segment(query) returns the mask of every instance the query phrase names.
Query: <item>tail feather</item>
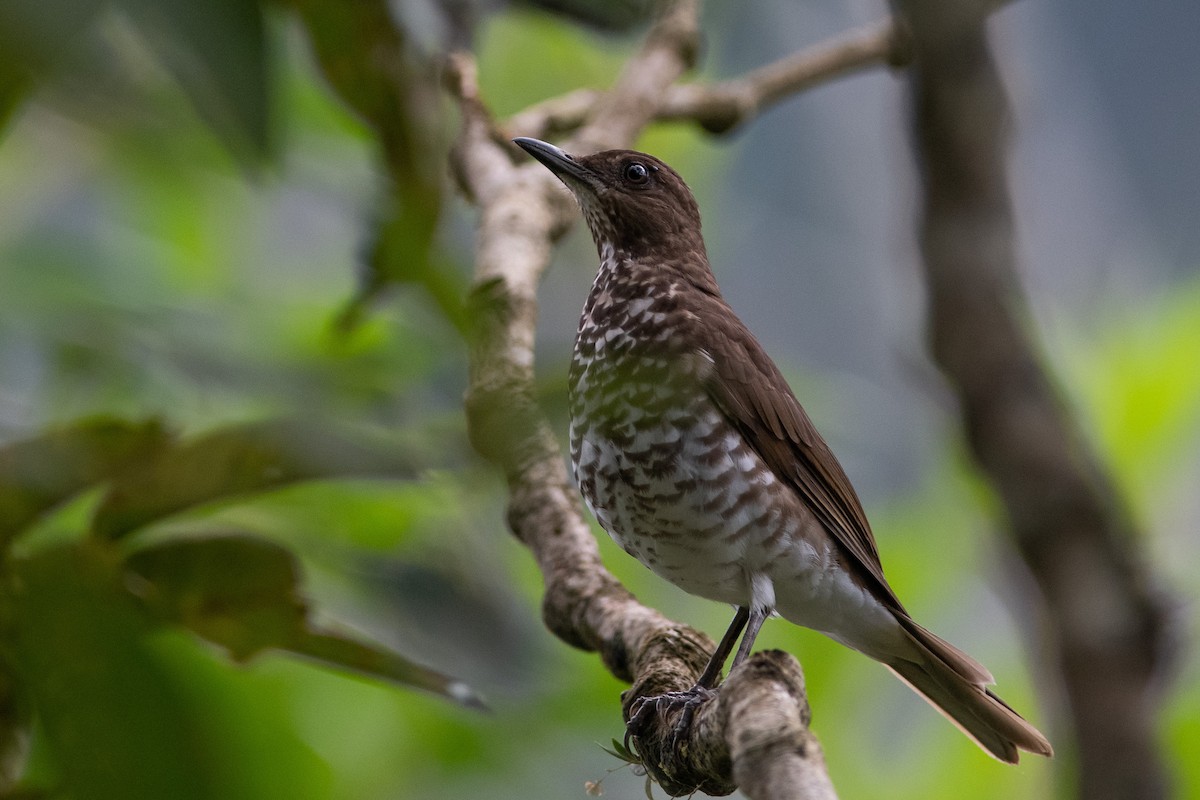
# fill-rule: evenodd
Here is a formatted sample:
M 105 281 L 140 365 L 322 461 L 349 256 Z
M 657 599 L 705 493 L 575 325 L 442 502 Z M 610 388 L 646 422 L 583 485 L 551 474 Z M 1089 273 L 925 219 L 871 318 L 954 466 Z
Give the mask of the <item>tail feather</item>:
M 1001 761 L 1017 764 L 1020 750 L 1051 757 L 1054 749 L 1041 733 L 985 686 L 993 681 L 987 670 L 964 653 L 910 620 L 900 618 L 922 657 L 920 661 L 895 658 L 886 664 L 897 676 L 926 699 L 986 751 Z

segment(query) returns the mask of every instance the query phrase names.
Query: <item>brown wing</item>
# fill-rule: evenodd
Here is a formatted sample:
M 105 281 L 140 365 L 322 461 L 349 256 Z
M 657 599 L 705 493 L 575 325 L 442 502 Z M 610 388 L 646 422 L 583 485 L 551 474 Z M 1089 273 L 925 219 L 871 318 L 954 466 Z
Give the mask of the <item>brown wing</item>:
M 862 506 L 845 472 L 776 367 L 754 337 L 726 306 L 723 312 L 704 316 L 708 323 L 700 335 L 715 368 L 707 378 L 706 387 L 711 398 L 779 478 L 793 486 L 826 529 L 875 582 L 882 598 L 903 614 L 904 609 L 884 577 L 876 545 Z M 714 297 L 711 302 L 724 304 Z

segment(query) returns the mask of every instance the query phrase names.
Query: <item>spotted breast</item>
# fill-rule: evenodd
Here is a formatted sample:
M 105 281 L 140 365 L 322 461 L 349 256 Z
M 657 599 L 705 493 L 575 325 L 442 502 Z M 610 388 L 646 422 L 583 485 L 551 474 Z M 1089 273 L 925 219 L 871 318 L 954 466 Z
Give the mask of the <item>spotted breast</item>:
M 693 347 L 703 321 L 692 310 L 702 289 L 679 279 L 662 265 L 650 266 L 622 256 L 610 245 L 601 245 L 601 265 L 581 317 L 569 378 L 571 458 L 576 479 L 591 511 L 616 542 L 654 572 L 692 594 L 736 605 L 749 605 L 755 591 L 771 591 L 774 580 L 753 586 L 757 574 L 808 571 L 831 553 L 796 550 L 802 526 L 817 524 L 726 419 L 703 386 L 714 366 L 704 350 Z M 773 608 L 774 597 L 760 599 Z

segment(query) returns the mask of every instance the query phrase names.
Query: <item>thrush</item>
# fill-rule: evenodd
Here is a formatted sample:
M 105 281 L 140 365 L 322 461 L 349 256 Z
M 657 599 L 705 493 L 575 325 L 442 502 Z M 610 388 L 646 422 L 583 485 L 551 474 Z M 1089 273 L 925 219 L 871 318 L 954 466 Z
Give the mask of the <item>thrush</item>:
M 731 670 L 747 658 L 764 621 L 774 613 L 825 635 L 884 664 L 997 759 L 1016 764 L 1021 750 L 1050 757 L 1053 748 L 1043 735 L 986 687 L 994 682 L 986 667 L 913 621 L 886 580 L 869 523 L 851 482 L 771 359 L 723 298 L 707 259 L 698 205 L 681 176 L 657 158 L 625 149 L 576 157 L 535 138 L 513 140 L 560 179 L 576 197 L 598 250 L 600 266 L 581 316 L 569 373 L 570 455 L 576 481 L 591 512 L 613 539 L 650 570 L 691 594 L 737 606 L 735 618 L 693 692 L 702 694 L 716 686 L 732 645 L 745 628 Z

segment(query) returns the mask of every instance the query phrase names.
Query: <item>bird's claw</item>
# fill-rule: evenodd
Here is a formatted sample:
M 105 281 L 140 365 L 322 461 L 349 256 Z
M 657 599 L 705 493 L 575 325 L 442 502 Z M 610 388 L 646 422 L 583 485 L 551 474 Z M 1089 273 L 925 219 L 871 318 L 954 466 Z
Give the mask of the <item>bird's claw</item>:
M 658 696 L 640 698 L 631 708 L 631 714 L 626 726 L 624 745 L 629 750 L 631 737 L 641 737 L 654 717 L 676 707 L 681 707 L 679 715 L 672 727 L 666 743 L 668 748 L 674 752 L 689 730 L 697 710 L 704 704 L 716 696 L 717 693 L 698 684 L 687 691 L 666 693 Z

